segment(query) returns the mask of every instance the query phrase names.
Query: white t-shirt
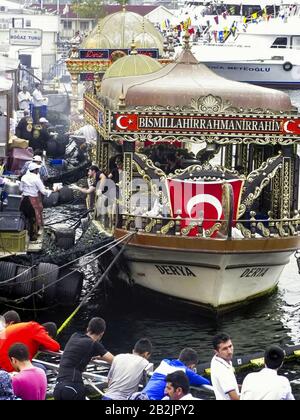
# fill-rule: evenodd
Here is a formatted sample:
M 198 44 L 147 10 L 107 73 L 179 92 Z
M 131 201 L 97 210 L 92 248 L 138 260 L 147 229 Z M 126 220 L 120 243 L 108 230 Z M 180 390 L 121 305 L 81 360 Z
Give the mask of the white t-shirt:
M 286 377 L 278 375 L 276 370 L 267 368 L 265 368 L 260 371 L 248 374 L 245 378 L 242 385 L 241 394 L 241 400 L 294 400 L 289 381 Z
M 109 387 L 105 394 L 105 396 L 115 400 L 124 400 L 138 390 L 138 386 L 143 376 L 144 371 L 154 367 L 146 359 L 138 355 L 137 354 L 120 354 L 114 357 L 108 376 Z
M 229 363 L 216 355 L 212 358 L 211 365 L 211 380 L 215 394 L 216 400 L 230 400 L 229 392 L 234 390 L 239 394 L 238 384 L 237 383 L 233 367 L 231 362 Z

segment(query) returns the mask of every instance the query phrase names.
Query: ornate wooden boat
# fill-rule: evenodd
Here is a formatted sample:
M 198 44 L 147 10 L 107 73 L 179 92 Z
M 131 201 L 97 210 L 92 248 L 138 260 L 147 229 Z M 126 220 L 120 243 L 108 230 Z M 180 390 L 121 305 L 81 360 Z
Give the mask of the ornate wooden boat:
M 117 154 L 123 158 L 122 180 L 115 191 L 114 185 L 107 186 L 107 192 L 101 191 L 95 208 L 95 223 L 109 234 L 119 238 L 130 232 L 135 232 L 124 252 L 130 271 L 131 283 L 196 306 L 218 312 L 228 310 L 270 292 L 276 288 L 281 272 L 300 243 L 300 222 L 298 210 L 299 162 L 297 147 L 299 140 L 299 116 L 286 93 L 226 80 L 212 73 L 205 65 L 199 64 L 191 52 L 187 38 L 183 52 L 175 62 L 154 70 L 147 56 L 149 73 L 136 73 L 138 56 L 134 51 L 130 57 L 121 58 L 111 66 L 100 84 L 98 76 L 96 85 L 84 96 L 85 117 L 98 130 L 97 162 L 103 171 L 109 173 Z M 180 161 L 182 169 L 174 167 L 174 162 Z M 191 148 L 195 154 L 191 160 Z

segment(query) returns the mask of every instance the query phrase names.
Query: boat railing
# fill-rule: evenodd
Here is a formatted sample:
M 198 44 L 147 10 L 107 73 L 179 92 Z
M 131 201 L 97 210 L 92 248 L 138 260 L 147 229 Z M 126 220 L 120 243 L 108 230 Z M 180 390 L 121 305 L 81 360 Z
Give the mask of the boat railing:
M 300 216 L 297 210 L 292 218 L 286 215 L 280 219 L 273 218 L 270 211 L 267 218 L 257 218 L 256 213 L 251 210 L 249 219 L 243 219 L 233 220 L 231 227 L 228 228 L 228 221 L 224 220 L 208 219 L 190 219 L 179 216 L 175 217 L 167 217 L 160 215 L 154 217 L 148 216 L 129 214 L 120 214 L 117 226 L 125 230 L 132 231 L 137 231 L 141 233 L 161 235 L 188 236 L 194 236 L 204 238 L 225 238 L 229 236 L 236 239 L 251 239 L 255 238 L 292 237 L 300 235 Z M 230 235 L 227 233 L 230 229 Z

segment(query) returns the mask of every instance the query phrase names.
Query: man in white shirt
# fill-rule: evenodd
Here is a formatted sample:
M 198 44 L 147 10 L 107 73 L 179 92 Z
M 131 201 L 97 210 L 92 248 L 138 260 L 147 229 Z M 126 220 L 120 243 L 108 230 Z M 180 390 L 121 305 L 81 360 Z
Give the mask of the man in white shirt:
M 240 400 L 238 386 L 232 364 L 232 360 L 234 348 L 231 339 L 229 335 L 225 333 L 220 333 L 213 338 L 213 345 L 215 354 L 211 361 L 211 379 L 215 396 L 217 400 Z
M 267 348 L 264 355 L 265 367 L 261 371 L 248 374 L 243 381 L 241 392 L 241 400 L 294 400 L 289 381 L 286 377 L 278 375 L 278 369 L 282 366 L 285 354 L 282 348 L 276 345 L 272 345 Z
M 24 85 L 23 88 L 18 94 L 18 98 L 19 108 L 20 110 L 29 111 L 29 106 L 32 99 L 32 97 L 27 89 L 26 85 L 25 87 Z
M 48 100 L 42 93 L 41 88 L 41 84 L 37 83 L 34 90 L 32 94 L 33 110 L 33 117 L 34 123 L 38 123 L 40 118 L 41 116 L 42 118 L 41 111 L 42 106 L 47 105 Z
M 134 393 L 138 391 L 138 387 L 143 378 L 143 374 L 153 368 L 153 365 L 148 362 L 150 356 L 152 351 L 152 346 L 150 340 L 146 338 L 142 338 L 135 345 L 132 354 L 120 354 L 114 357 L 108 376 L 108 388 L 103 399 L 108 400 L 125 400 Z
M 34 162 L 31 162 L 28 167 L 28 171 L 21 179 L 20 188 L 23 197 L 20 208 L 21 211 L 25 216 L 28 222 L 28 227 L 30 239 L 32 241 L 36 241 L 37 239 L 39 229 L 43 226 L 43 215 L 42 217 L 43 207 L 41 198 L 41 194 L 48 196 L 53 192 L 46 189 L 38 173 L 39 173 L 40 165 Z

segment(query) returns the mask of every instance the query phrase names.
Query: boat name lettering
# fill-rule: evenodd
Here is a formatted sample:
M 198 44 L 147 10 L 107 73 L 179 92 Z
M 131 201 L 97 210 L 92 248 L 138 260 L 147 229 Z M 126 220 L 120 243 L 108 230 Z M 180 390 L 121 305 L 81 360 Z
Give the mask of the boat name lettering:
M 249 268 L 244 271 L 240 277 L 263 277 L 269 270 L 269 268 L 253 267 L 255 268 Z
M 221 66 L 216 65 L 208 64 L 208 67 L 213 70 L 226 70 L 235 71 L 254 72 L 265 72 L 269 73 L 271 70 L 271 68 L 269 67 L 261 67 L 257 66 L 253 67 L 247 66 L 227 66 L 227 68 L 224 68 L 226 67 L 219 65 Z
M 166 275 L 184 276 L 188 277 L 191 276 L 196 277 L 196 276 L 188 267 L 184 266 L 180 266 L 176 265 L 177 266 L 161 265 L 155 265 L 155 266 L 159 271 L 161 274 Z
M 148 114 L 114 114 L 113 117 L 112 131 L 122 132 L 123 131 L 148 132 L 146 131 L 160 132 L 181 131 L 193 133 L 209 132 L 216 133 L 228 133 L 263 134 L 282 134 L 283 130 L 283 119 L 279 118 L 239 117 L 214 116 L 178 115 L 162 115 L 160 116 Z
M 266 120 L 244 119 L 234 119 L 226 118 L 222 119 L 216 118 L 212 119 L 203 117 L 201 118 L 197 117 L 193 118 L 173 117 L 139 117 L 139 129 L 165 129 L 205 131 L 235 131 L 242 132 L 240 131 L 253 132 L 280 132 L 280 124 L 276 121 L 270 119 Z

